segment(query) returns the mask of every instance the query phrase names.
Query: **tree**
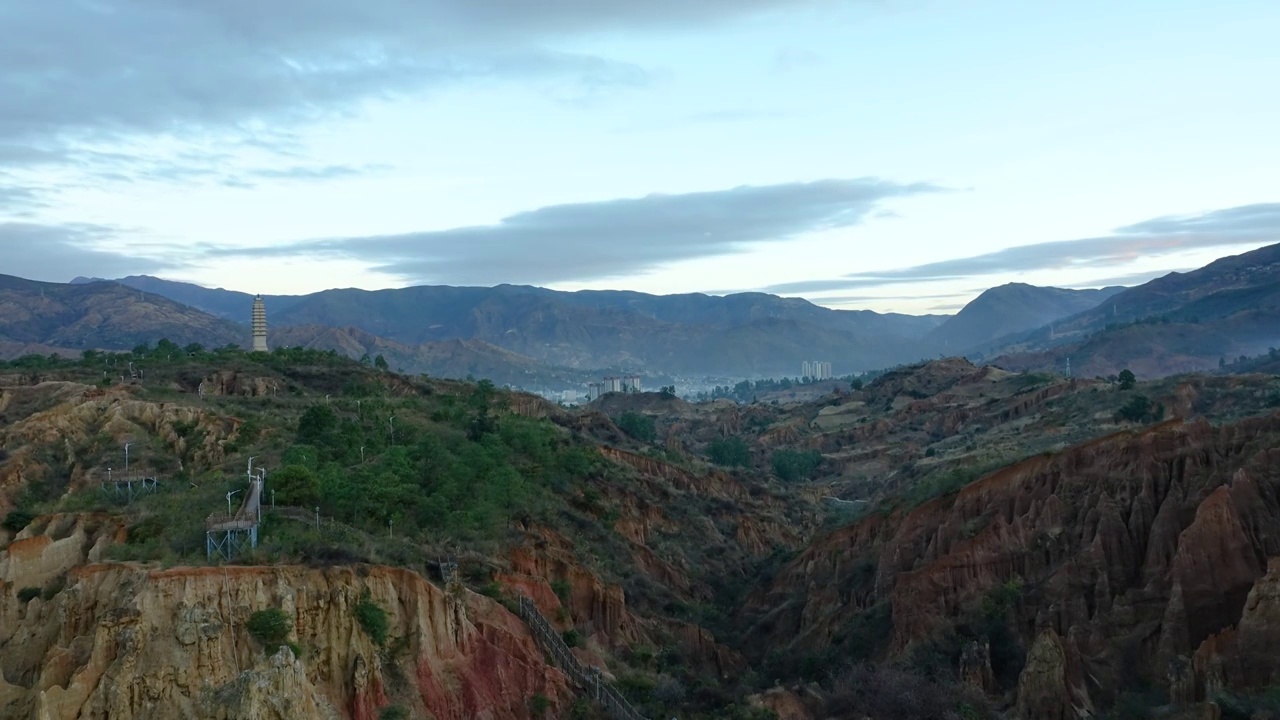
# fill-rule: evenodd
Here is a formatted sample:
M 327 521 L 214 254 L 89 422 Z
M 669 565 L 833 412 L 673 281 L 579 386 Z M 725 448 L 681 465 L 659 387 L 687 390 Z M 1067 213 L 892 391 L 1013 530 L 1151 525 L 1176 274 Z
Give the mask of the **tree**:
M 787 449 L 779 449 L 772 454 L 771 462 L 774 473 L 785 482 L 794 482 L 812 479 L 813 475 L 821 464 L 822 460 L 822 454 L 816 450 L 802 451 Z
M 1220 370 L 1225 369 L 1226 365 L 1226 362 L 1225 357 L 1220 357 L 1220 358 L 1218 366 Z
M 289 616 L 282 610 L 278 608 L 272 608 L 253 613 L 246 624 L 246 628 L 252 637 L 262 643 L 268 654 L 274 654 L 279 647 L 286 642 L 293 629 L 293 623 Z
M 389 366 L 386 360 L 382 354 L 378 354 L 374 359 L 373 363 L 375 368 L 380 370 L 385 371 L 389 370 Z
M 660 388 L 660 394 L 666 397 L 676 397 L 676 390 L 674 385 L 669 386 L 664 386 Z
M 634 438 L 646 442 L 654 442 L 657 436 L 655 420 L 650 417 L 629 411 L 618 418 L 617 425 L 624 432 Z
M 288 504 L 311 506 L 318 500 L 319 492 L 319 486 L 316 476 L 307 468 L 300 465 L 289 465 L 271 474 L 270 480 L 271 490 L 276 493 L 280 502 Z
M 1136 385 L 1136 377 L 1133 372 L 1126 368 L 1120 372 L 1118 377 L 1120 389 L 1123 390 L 1130 390 Z
M 718 438 L 710 443 L 707 454 L 713 463 L 728 466 L 749 466 L 751 462 L 751 455 L 750 448 L 742 438 L 735 436 L 726 438 Z
M 859 391 L 863 389 L 864 385 L 862 378 L 853 378 L 850 383 L 851 389 L 855 391 Z
M 1142 423 L 1162 420 L 1166 411 L 1162 404 L 1153 404 L 1151 400 L 1141 395 L 1135 395 L 1121 408 L 1116 412 L 1116 419 L 1136 423 Z
M 322 446 L 326 444 L 327 437 L 337 426 L 337 418 L 333 411 L 326 405 L 314 405 L 305 411 L 299 421 L 297 437 L 300 442 L 311 445 Z

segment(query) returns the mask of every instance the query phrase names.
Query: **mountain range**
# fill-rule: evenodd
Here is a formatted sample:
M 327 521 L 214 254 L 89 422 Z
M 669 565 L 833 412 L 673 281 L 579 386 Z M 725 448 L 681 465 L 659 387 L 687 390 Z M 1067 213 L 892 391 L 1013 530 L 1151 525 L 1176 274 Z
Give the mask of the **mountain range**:
M 1148 377 L 1215 367 L 1224 359 L 1257 354 L 1280 342 L 1280 244 L 1222 259 L 1193 272 L 1170 274 L 1136 287 L 1075 290 L 1012 283 L 989 289 L 953 316 L 838 310 L 763 293 L 655 295 L 625 291 L 564 292 L 526 286 L 466 287 L 426 286 L 381 290 L 338 289 L 297 296 L 265 296 L 273 344 L 335 350 L 352 357 L 383 355 L 394 368 L 446 377 L 474 376 L 523 387 L 573 388 L 602 373 L 636 372 L 664 378 L 796 376 L 805 360 L 828 360 L 837 375 L 898 365 L 940 355 L 962 355 L 1017 370 L 1065 370 L 1069 359 L 1074 373 L 1109 375 L 1127 366 Z M 92 348 L 124 349 L 165 336 L 178 343 L 246 344 L 251 295 L 146 276 L 131 276 L 114 281 L 80 278 L 65 286 L 0 276 L 0 355 Z
M 1013 370 L 1044 370 L 1064 367 L 1068 357 L 1078 373 L 1089 375 L 1111 375 L 1126 367 L 1143 377 L 1157 377 L 1177 373 L 1211 369 L 1235 357 L 1261 354 L 1280 344 L 1280 245 L 1273 245 L 1221 259 L 1188 273 L 1172 273 L 1110 296 L 1098 306 L 1011 339 L 991 353 L 995 363 Z
M 304 296 L 264 296 L 271 326 L 311 326 L 354 329 L 409 348 L 442 341 L 475 340 L 521 355 L 543 365 L 583 370 L 608 369 L 694 375 L 797 375 L 804 360 L 830 359 L 837 372 L 846 373 L 917 359 L 921 339 L 947 317 L 827 309 L 804 300 L 757 293 L 743 293 L 722 297 L 698 294 L 660 296 L 626 291 L 562 292 L 527 286 L 502 285 L 491 288 L 428 286 L 372 291 L 349 289 L 328 290 Z M 135 275 L 117 282 L 168 297 L 213 315 L 242 321 L 249 317 L 252 295 Z M 80 277 L 74 283 L 98 282 Z

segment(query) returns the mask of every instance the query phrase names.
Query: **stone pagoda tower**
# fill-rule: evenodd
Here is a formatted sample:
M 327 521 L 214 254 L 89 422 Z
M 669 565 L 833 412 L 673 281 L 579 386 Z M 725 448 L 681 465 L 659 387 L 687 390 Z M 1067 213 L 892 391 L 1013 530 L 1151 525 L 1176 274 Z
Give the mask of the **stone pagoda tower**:
M 264 300 L 261 295 L 257 295 L 254 300 L 252 314 L 252 327 L 253 337 L 252 352 L 268 352 L 267 335 L 267 324 Z

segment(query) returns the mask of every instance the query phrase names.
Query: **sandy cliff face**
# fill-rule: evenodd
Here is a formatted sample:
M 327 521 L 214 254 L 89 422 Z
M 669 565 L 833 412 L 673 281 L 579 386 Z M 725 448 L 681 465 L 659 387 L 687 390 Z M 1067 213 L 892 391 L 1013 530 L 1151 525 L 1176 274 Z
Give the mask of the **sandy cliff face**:
M 176 459 L 179 467 L 208 468 L 225 460 L 224 442 L 234 437 L 240 421 L 201 408 L 172 403 L 136 400 L 128 387 L 101 388 L 71 382 L 49 382 L 34 386 L 7 388 L 0 392 L 0 447 L 17 448 L 5 457 L 0 456 L 0 512 L 7 511 L 21 488 L 31 480 L 55 478 L 73 488 L 98 480 L 99 475 L 105 475 L 105 468 L 86 466 L 79 451 L 106 442 L 117 448 L 125 438 L 151 437 L 164 446 L 166 456 Z M 3 422 L 6 411 L 18 418 L 9 424 Z M 38 454 L 40 448 L 50 452 L 46 457 Z
M 1208 686 L 1258 687 L 1274 680 L 1279 661 L 1258 651 L 1257 643 L 1279 632 L 1273 559 L 1280 554 L 1280 415 L 1214 428 L 1203 422 L 1171 422 L 1136 433 L 1124 433 L 1023 462 L 984 478 L 956 494 L 886 518 L 874 517 L 823 538 L 782 572 L 768 591 L 757 594 L 747 614 L 765 618 L 756 628 L 760 645 L 821 647 L 863 612 L 888 603 L 894 632 L 884 652 L 899 654 L 949 629 L 968 608 L 1002 587 L 1022 588 L 1008 613 L 1010 625 L 1027 654 L 1017 702 L 1026 717 L 1082 717 L 1090 706 L 1111 700 L 1117 688 L 1139 679 L 1167 687 L 1183 684 L 1187 702 L 1204 697 Z M 1191 667 L 1194 654 L 1196 675 L 1180 682 L 1177 667 Z M 1234 658 L 1248 658 L 1249 670 L 1233 670 Z
M 385 704 L 402 704 L 420 718 L 528 718 L 528 698 L 540 693 L 562 708 L 571 698 L 563 675 L 548 666 L 520 620 L 489 599 L 462 591 L 446 593 L 410 571 L 380 567 L 315 569 L 292 566 L 158 569 L 125 564 L 87 562 L 117 529 L 80 522 L 68 528 L 49 523 L 53 536 L 27 528 L 0 558 L 0 718 L 175 718 L 375 718 Z M 245 628 L 252 613 L 278 607 L 290 616 L 301 659 L 286 647 L 270 657 Z M 388 613 L 392 639 L 378 648 L 360 627 L 353 609 L 364 591 Z M 23 603 L 16 591 L 65 572 L 65 586 Z

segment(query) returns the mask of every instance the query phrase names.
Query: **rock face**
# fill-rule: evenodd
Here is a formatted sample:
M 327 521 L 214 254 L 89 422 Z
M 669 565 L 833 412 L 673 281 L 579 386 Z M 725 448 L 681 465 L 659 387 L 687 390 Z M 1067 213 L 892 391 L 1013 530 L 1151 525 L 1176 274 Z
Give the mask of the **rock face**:
M 563 674 L 547 665 L 523 623 L 496 602 L 464 591 L 445 593 L 410 571 L 381 567 L 314 569 L 289 566 L 149 569 L 129 564 L 102 563 L 79 565 L 67 572 L 65 587 L 22 603 L 15 592 L 73 559 L 56 544 L 78 539 L 74 532 L 63 540 L 43 542 L 44 552 L 57 554 L 42 565 L 14 558 L 34 554 L 14 545 L 0 559 L 0 718 L 279 718 L 376 718 L 384 705 L 401 704 L 415 717 L 460 720 L 467 718 L 528 718 L 528 699 L 537 693 L 551 699 L 553 709 L 566 707 L 572 697 Z M 286 645 L 270 656 L 245 628 L 253 612 L 278 607 L 290 617 L 301 659 Z M 392 636 L 385 648 L 374 645 L 355 617 L 354 606 L 363 592 L 387 612 Z M 39 534 L 17 544 L 49 537 Z
M 754 595 L 743 619 L 756 622 L 754 645 L 819 650 L 873 608 L 890 605 L 893 631 L 878 653 L 892 656 L 955 626 L 965 612 L 1003 588 L 1020 587 L 1007 624 L 1021 648 L 1030 648 L 1018 689 L 1019 707 L 1038 717 L 1082 717 L 1087 703 L 1107 707 L 1118 691 L 1141 680 L 1201 700 L 1213 688 L 1261 687 L 1277 680 L 1278 657 L 1260 649 L 1280 644 L 1280 583 L 1274 558 L 1280 555 L 1280 418 L 1279 414 L 1216 428 L 1206 423 L 1173 421 L 1138 432 L 1127 432 L 1024 461 L 972 483 L 958 493 L 885 518 L 875 516 L 825 537 L 782 570 L 769 588 Z
M 47 382 L 31 387 L 7 388 L 0 392 L 0 447 L 17 449 L 0 458 L 0 513 L 11 509 L 12 499 L 26 483 L 36 479 L 53 480 L 74 488 L 97 480 L 106 473 L 106 467 L 87 467 L 77 460 L 73 448 L 105 443 L 120 447 L 126 437 L 152 436 L 165 447 L 164 455 L 177 459 L 178 467 L 205 468 L 220 464 L 225 457 L 223 443 L 234 436 L 240 421 L 199 408 L 173 403 L 158 403 L 134 399 L 129 387 L 100 388 L 72 382 Z M 135 467 L 146 464 L 146 458 L 134 455 Z M 53 450 L 46 458 L 36 451 L 41 447 Z M 6 412 L 11 414 L 13 421 L 7 424 Z

